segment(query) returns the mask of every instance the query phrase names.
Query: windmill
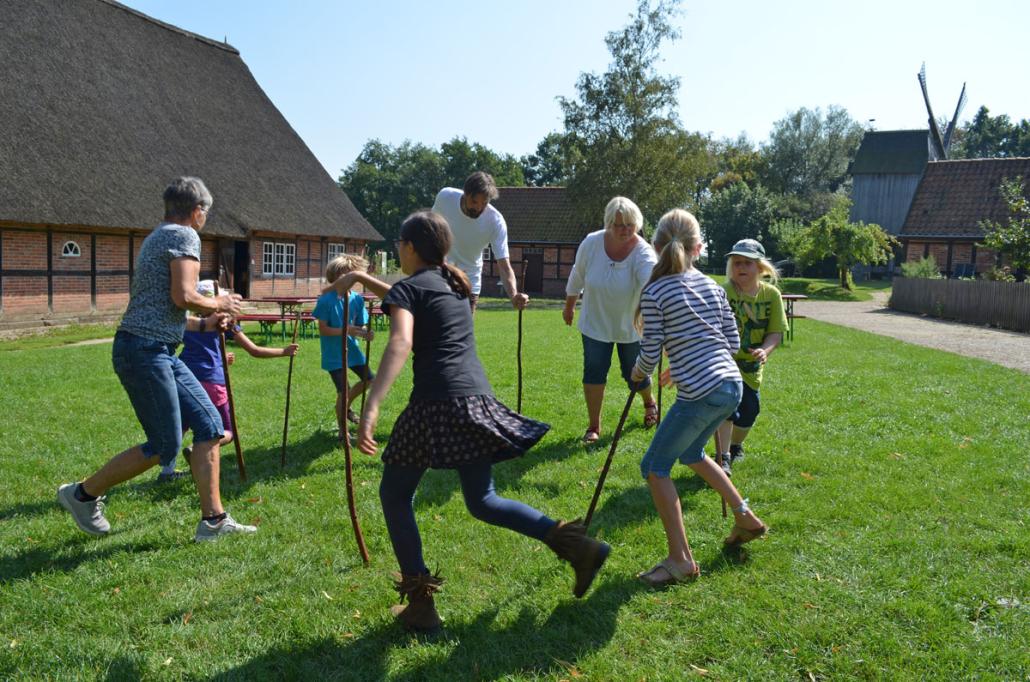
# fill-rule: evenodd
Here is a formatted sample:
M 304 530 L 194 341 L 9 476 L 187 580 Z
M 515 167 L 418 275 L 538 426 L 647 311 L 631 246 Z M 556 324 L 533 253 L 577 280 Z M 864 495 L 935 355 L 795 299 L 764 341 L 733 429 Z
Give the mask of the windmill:
M 959 116 L 966 103 L 966 84 L 964 83 L 952 118 L 942 137 L 936 118 L 933 113 L 928 94 L 926 82 L 925 61 L 921 67 L 918 77 L 928 114 L 929 133 L 933 150 L 938 160 L 947 160 L 951 141 Z

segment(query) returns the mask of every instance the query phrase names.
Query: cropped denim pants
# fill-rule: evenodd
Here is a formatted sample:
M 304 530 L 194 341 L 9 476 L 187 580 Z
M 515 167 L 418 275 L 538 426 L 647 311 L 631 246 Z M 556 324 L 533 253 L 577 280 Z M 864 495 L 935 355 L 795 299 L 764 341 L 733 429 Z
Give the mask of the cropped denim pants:
M 704 446 L 718 428 L 736 409 L 741 399 L 742 383 L 739 379 L 726 379 L 708 394 L 696 400 L 677 399 L 661 422 L 653 439 L 640 464 L 641 474 L 646 479 L 651 473 L 660 478 L 668 478 L 675 460 L 685 465 L 696 463 L 704 459 Z
M 207 393 L 189 369 L 174 353 L 174 344 L 145 338 L 120 330 L 115 336 L 112 353 L 113 365 L 148 440 L 142 446 L 144 457 L 158 456 L 162 465 L 171 464 L 181 448 L 183 418 L 190 425 L 194 433 L 194 443 L 220 439 L 223 434 L 222 419 Z

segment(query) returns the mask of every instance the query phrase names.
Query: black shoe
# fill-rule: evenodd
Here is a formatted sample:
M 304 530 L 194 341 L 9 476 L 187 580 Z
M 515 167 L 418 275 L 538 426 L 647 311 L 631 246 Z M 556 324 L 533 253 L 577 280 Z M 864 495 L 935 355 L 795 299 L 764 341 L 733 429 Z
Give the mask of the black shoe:
M 731 444 L 730 449 L 730 456 L 733 463 L 744 458 L 745 454 L 744 449 L 742 444 Z
M 173 471 L 175 472 L 165 473 L 163 472 L 159 474 L 156 480 L 160 483 L 167 483 L 176 481 L 190 476 L 189 473 L 181 471 Z
M 727 477 L 731 477 L 732 474 L 731 469 L 731 463 L 732 457 L 728 454 L 724 454 L 721 459 L 721 467 Z M 717 457 L 715 462 L 719 463 L 719 458 Z
M 182 456 L 189 465 L 192 452 L 192 447 L 183 447 L 182 452 Z

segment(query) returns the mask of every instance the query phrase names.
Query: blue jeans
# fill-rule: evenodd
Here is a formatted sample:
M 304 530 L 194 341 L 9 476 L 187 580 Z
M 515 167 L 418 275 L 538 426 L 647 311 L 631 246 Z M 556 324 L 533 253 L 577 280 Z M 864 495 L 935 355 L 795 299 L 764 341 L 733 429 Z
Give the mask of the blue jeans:
M 641 474 L 646 479 L 650 473 L 660 478 L 668 478 L 673 464 L 677 459 L 683 464 L 688 465 L 701 461 L 704 457 L 704 446 L 718 428 L 735 410 L 741 398 L 742 382 L 738 379 L 726 379 L 707 395 L 692 401 L 677 399 L 661 422 L 653 439 L 640 464 Z
M 390 539 L 402 573 L 408 575 L 417 575 L 429 572 L 423 560 L 421 540 L 413 509 L 413 500 L 416 489 L 426 469 L 385 464 L 380 487 L 380 497 Z M 466 505 L 472 516 L 489 524 L 503 527 L 542 541 L 556 522 L 540 512 L 523 503 L 498 496 L 495 490 L 489 460 L 473 463 L 457 468 Z
M 620 365 L 621 374 L 626 382 L 630 382 L 631 373 L 640 350 L 640 342 L 625 343 L 603 342 L 581 334 L 583 347 L 584 359 L 583 384 L 602 385 L 606 384 L 607 378 L 611 363 L 613 347 L 617 349 Z M 649 377 L 641 387 L 645 388 L 650 385 Z
M 163 342 L 144 338 L 120 330 L 115 336 L 112 353 L 113 365 L 148 440 L 141 446 L 145 457 L 159 456 L 162 466 L 173 462 L 181 446 L 183 417 L 187 420 L 193 430 L 195 443 L 220 439 L 223 434 L 222 419 L 207 393 L 189 369 L 174 353 L 174 345 Z

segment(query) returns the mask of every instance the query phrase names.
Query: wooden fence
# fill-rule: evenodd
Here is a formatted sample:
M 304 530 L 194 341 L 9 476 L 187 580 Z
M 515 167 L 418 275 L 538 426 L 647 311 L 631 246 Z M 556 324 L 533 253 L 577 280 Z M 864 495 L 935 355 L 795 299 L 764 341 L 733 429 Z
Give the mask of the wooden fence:
M 984 324 L 1021 332 L 1030 332 L 1030 283 L 954 280 L 946 279 L 894 278 L 889 306 L 896 310 L 979 324 Z

